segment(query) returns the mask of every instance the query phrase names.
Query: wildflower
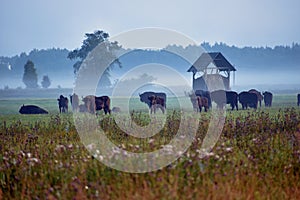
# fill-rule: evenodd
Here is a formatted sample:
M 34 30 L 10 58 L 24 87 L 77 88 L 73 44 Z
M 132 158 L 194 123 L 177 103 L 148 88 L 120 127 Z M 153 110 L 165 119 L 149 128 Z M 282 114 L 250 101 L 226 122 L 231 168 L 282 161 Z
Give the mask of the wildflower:
M 201 154 L 200 152 L 200 157 L 207 157 L 207 158 L 211 157 L 215 155 L 213 152 L 202 152 Z
M 230 147 L 228 147 L 224 149 L 226 150 L 224 151 L 228 152 L 232 152 L 232 148 Z
M 29 158 L 28 157 L 27 162 L 30 166 L 34 166 L 35 164 L 40 163 L 40 160 L 36 158 Z
M 57 145 L 55 149 L 55 151 L 61 152 L 59 151 L 65 151 L 66 149 L 64 145 Z
M 149 144 L 152 144 L 155 140 L 154 139 L 150 139 L 149 142 Z
M 96 145 L 93 143 L 90 144 L 85 147 L 90 151 L 94 149 Z
M 205 165 L 200 161 L 198 161 L 198 164 L 201 172 L 204 173 L 205 169 Z
M 25 157 L 25 154 L 21 149 L 20 154 L 23 156 L 21 157 Z

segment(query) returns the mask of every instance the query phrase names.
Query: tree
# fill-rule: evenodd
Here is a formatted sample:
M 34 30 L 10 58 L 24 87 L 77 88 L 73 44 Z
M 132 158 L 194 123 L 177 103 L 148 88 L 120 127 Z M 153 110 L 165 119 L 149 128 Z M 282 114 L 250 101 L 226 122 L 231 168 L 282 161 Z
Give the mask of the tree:
M 45 75 L 44 74 L 43 79 L 41 83 L 42 87 L 44 88 L 48 88 L 51 84 L 51 82 L 48 76 L 49 75 Z
M 26 86 L 28 88 L 37 88 L 38 86 L 38 77 L 36 72 L 36 68 L 34 67 L 34 63 L 30 60 L 28 60 L 24 67 L 23 82 Z
M 86 39 L 84 40 L 82 45 L 80 49 L 76 49 L 72 51 L 68 54 L 68 58 L 72 60 L 73 60 L 77 59 L 78 61 L 73 65 L 74 73 L 76 74 L 79 70 L 82 63 L 86 58 L 89 53 L 96 47 L 100 44 L 106 45 L 105 46 L 105 48 L 101 48 L 102 53 L 101 51 L 102 58 L 101 59 L 111 60 L 115 60 L 114 61 L 111 66 L 107 68 L 105 72 L 102 76 L 100 80 L 100 82 L 101 82 L 107 86 L 111 85 L 111 83 L 109 77 L 109 72 L 110 68 L 114 65 L 119 65 L 117 66 L 121 67 L 121 64 L 116 55 L 115 52 L 121 48 L 118 44 L 117 42 L 108 42 L 109 34 L 104 32 L 104 31 L 97 30 L 93 32 L 95 33 L 86 33 L 85 35 Z

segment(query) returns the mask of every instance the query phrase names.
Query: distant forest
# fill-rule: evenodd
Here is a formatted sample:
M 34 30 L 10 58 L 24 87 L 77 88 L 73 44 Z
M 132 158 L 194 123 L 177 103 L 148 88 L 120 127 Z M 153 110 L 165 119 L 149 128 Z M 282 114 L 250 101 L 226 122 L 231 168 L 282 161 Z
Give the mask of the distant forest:
M 65 88 L 72 87 L 74 80 L 74 74 L 73 65 L 76 61 L 67 59 L 67 56 L 70 51 L 66 49 L 61 49 L 53 48 L 51 49 L 41 50 L 33 49 L 29 54 L 24 53 L 11 57 L 6 57 L 0 56 L 0 88 L 8 87 L 13 88 L 20 87 L 24 88 L 22 81 L 25 63 L 29 60 L 33 61 L 37 70 L 39 82 L 39 85 L 44 75 L 48 75 L 51 81 L 51 88 L 61 87 Z M 258 70 L 259 72 L 277 70 L 287 70 L 291 71 L 300 69 L 300 45 L 296 43 L 289 46 L 275 46 L 274 48 L 266 47 L 242 47 L 230 46 L 224 43 L 216 43 L 213 45 L 205 42 L 200 45 L 206 52 L 221 52 L 227 59 L 231 63 L 236 67 L 237 71 L 241 70 L 248 71 Z M 184 48 L 181 46 L 167 46 L 164 50 L 174 50 L 188 56 L 197 54 L 201 54 L 201 48 L 198 46 L 188 46 Z M 145 49 L 145 53 L 141 59 L 149 60 L 152 54 L 147 54 Z M 174 66 L 174 68 L 180 68 L 180 66 Z M 184 71 L 188 69 L 182 69 L 179 71 Z M 130 65 L 130 62 L 125 64 Z M 168 59 L 172 59 L 170 56 Z

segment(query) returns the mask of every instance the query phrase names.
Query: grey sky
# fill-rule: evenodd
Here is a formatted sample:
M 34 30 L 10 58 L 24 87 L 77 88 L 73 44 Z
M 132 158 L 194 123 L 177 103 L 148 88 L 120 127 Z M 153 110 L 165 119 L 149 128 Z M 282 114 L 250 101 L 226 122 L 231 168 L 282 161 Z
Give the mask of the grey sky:
M 39 49 L 56 47 L 72 49 L 80 47 L 85 32 L 92 32 L 97 29 L 105 30 L 112 36 L 131 29 L 147 27 L 160 27 L 175 30 L 187 35 L 197 42 L 224 42 L 230 45 L 243 46 L 261 46 L 290 45 L 294 42 L 300 42 L 300 0 L 241 0 L 187 1 L 176 0 L 170 1 L 154 0 L 148 1 L 144 0 L 116 1 L 88 0 L 84 1 L 68 0 L 0 0 L 0 55 L 10 56 L 30 51 L 35 48 Z

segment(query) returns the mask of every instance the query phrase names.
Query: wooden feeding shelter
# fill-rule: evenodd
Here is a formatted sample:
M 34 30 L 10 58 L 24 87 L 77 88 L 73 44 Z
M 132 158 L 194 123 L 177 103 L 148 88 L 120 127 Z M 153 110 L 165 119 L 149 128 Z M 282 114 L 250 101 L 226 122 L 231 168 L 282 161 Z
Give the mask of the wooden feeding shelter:
M 234 83 L 236 69 L 229 62 L 220 52 L 214 52 L 210 53 L 203 53 L 187 71 L 193 73 L 193 91 L 199 90 L 212 91 L 220 89 L 230 90 L 230 74 L 233 70 L 233 81 Z

